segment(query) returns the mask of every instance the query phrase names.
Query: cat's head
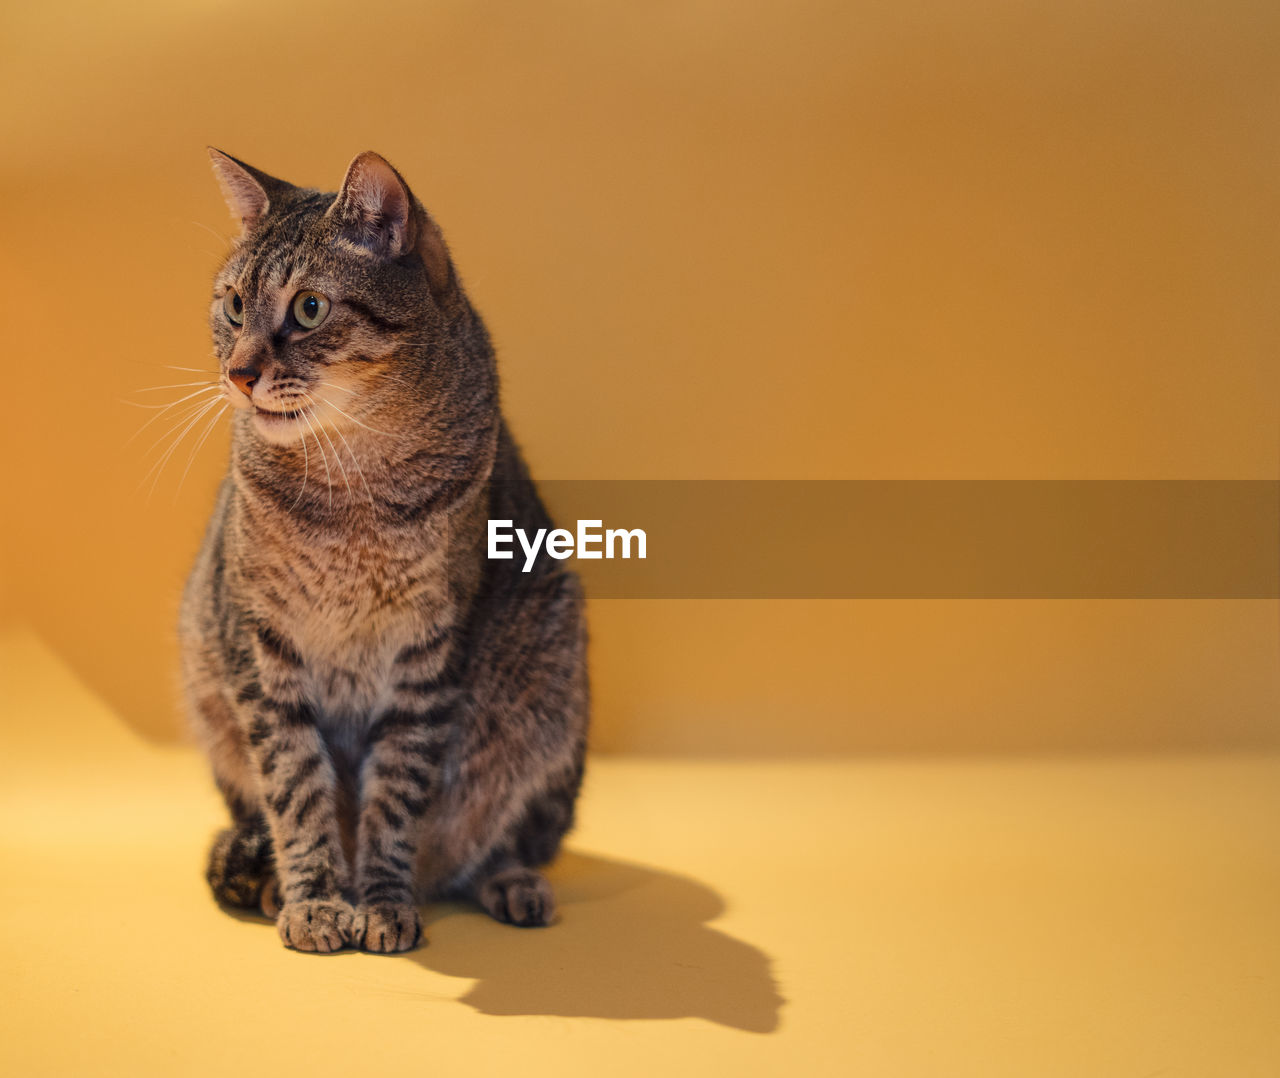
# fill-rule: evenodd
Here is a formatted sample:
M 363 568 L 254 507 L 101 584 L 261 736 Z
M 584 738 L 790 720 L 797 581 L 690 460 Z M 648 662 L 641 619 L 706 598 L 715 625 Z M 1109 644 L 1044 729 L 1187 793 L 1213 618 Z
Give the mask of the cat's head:
M 224 394 L 250 432 L 277 446 L 300 441 L 310 428 L 366 426 L 382 401 L 400 396 L 435 338 L 446 332 L 450 309 L 463 302 L 442 234 L 395 169 L 375 152 L 362 153 L 351 162 L 338 193 L 326 193 L 285 183 L 211 148 L 214 169 L 228 204 L 242 232 L 214 281 L 210 320 Z

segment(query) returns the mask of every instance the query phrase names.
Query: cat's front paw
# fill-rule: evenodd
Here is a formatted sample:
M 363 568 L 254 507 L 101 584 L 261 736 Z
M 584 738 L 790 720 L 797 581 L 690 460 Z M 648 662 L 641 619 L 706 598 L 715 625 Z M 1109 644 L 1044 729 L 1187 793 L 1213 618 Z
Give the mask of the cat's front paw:
M 279 933 L 286 946 L 301 951 L 327 953 L 339 950 L 352 938 L 354 909 L 340 899 L 285 903 L 279 911 L 276 922 Z
M 363 950 L 375 953 L 395 953 L 410 950 L 417 946 L 422 938 L 422 926 L 418 908 L 408 903 L 381 903 L 359 906 L 355 912 L 352 941 Z

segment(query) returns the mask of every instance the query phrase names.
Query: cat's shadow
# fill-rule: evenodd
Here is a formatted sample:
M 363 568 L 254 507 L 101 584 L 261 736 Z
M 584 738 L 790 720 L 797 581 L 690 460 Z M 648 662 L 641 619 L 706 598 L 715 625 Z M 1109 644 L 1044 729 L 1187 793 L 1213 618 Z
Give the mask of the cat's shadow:
M 556 891 L 559 908 L 557 922 L 545 929 L 520 929 L 494 922 L 473 906 L 454 902 L 427 907 L 427 945 L 407 956 L 424 968 L 477 982 L 459 1001 L 486 1015 L 548 1015 L 624 1019 L 697 1017 L 744 1031 L 767 1033 L 777 1029 L 782 1001 L 771 974 L 769 957 L 756 948 L 705 924 L 724 910 L 723 900 L 703 883 L 658 869 L 566 850 L 546 872 Z

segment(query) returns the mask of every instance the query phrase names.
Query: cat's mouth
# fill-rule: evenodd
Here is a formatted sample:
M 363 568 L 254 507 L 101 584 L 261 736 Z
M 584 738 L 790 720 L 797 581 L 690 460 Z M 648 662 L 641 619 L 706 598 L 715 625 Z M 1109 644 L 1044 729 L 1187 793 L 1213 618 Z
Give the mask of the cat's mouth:
M 311 427 L 312 421 L 309 417 L 312 411 L 309 405 L 296 408 L 270 408 L 259 406 L 254 402 L 252 414 L 253 425 L 259 437 L 270 443 L 278 445 L 291 445 Z
M 260 437 L 275 444 L 289 444 L 295 440 L 302 425 L 311 423 L 306 417 L 309 409 L 305 406 L 294 409 L 273 409 L 263 407 L 253 404 L 253 421 Z
M 291 410 L 273 410 L 254 405 L 254 411 L 255 417 L 266 423 L 271 424 L 290 422 L 301 417 L 306 409 L 302 408 Z

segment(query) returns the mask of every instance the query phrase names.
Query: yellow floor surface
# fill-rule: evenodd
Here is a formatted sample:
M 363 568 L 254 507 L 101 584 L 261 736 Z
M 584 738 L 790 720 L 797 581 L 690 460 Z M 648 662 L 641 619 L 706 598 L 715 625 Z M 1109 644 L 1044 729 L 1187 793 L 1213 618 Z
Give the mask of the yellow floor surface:
M 30 635 L 10 632 L 1 642 L 0 903 L 4 968 L 0 1073 L 7 1075 L 579 1075 L 1134 1076 L 1277 1076 L 1280 1059 L 1280 759 L 1257 757 L 990 761 L 704 762 L 596 758 L 591 765 L 577 832 L 552 874 L 561 899 L 561 920 L 546 931 L 506 928 L 459 904 L 428 909 L 429 945 L 409 956 L 305 956 L 285 950 L 266 921 L 220 912 L 201 878 L 205 843 L 223 817 L 197 752 L 141 742 Z

